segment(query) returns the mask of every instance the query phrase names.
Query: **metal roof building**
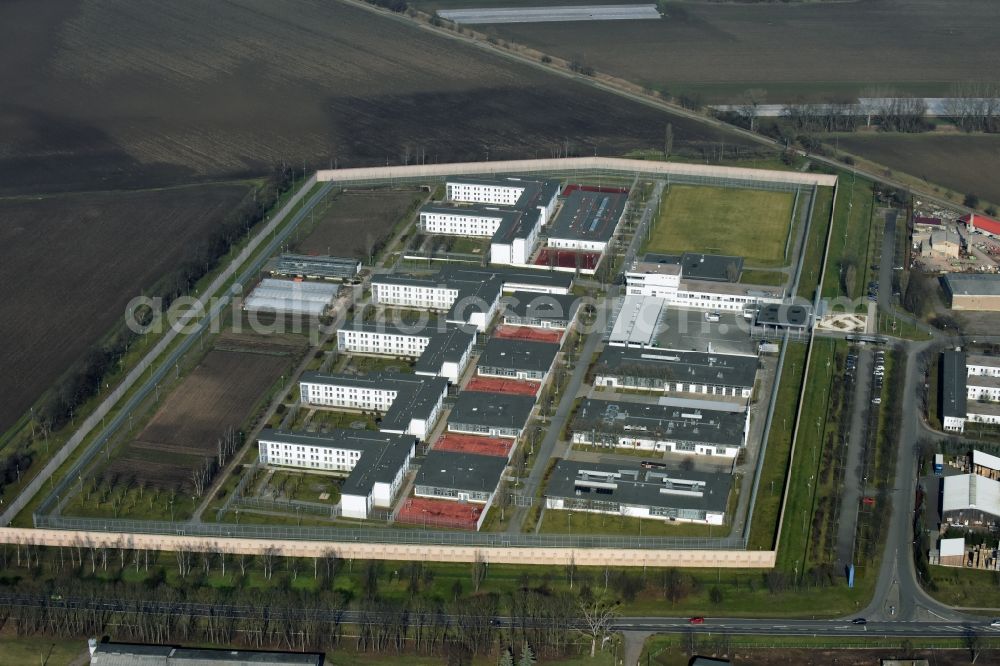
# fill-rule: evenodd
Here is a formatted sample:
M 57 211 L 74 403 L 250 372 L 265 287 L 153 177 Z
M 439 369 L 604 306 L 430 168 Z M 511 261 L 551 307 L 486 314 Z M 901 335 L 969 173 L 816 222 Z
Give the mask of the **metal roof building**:
M 313 316 L 322 315 L 332 304 L 339 290 L 338 285 L 269 278 L 265 278 L 251 293 L 244 303 L 244 309 L 248 311 L 270 311 L 286 314 L 301 314 Z
M 949 300 L 949 307 L 958 310 L 1000 311 L 1000 274 L 949 273 L 944 276 L 943 281 L 944 290 Z
M 97 643 L 92 650 L 90 663 L 96 666 L 321 666 L 324 662 L 324 655 L 313 653 L 298 653 L 219 649 L 187 648 L 173 646 L 117 643 Z
M 332 279 L 341 280 L 353 278 L 357 275 L 361 268 L 361 262 L 356 259 L 323 255 L 302 255 L 285 253 L 273 260 L 270 267 L 269 272 L 274 275 L 312 279 Z
M 944 520 L 951 523 L 972 526 L 987 526 L 1000 520 L 1000 482 L 975 474 L 961 474 L 943 477 L 942 484 L 941 513 Z
M 951 431 L 963 431 L 967 413 L 966 361 L 964 352 L 952 350 L 947 350 L 942 353 L 941 359 L 940 386 L 941 413 L 943 429 Z

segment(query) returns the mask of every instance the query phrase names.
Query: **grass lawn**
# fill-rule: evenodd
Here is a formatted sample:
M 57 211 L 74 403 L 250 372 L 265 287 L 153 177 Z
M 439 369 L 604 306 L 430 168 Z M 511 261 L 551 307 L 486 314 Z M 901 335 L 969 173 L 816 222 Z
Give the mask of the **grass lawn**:
M 829 229 L 834 188 L 830 187 L 818 187 L 807 240 L 804 250 L 805 255 L 803 259 L 798 291 L 797 296 L 812 300 L 820 274 L 827 234 Z
M 40 666 L 60 666 L 71 663 L 74 659 L 85 654 L 88 649 L 86 636 L 74 639 L 42 637 L 38 636 L 22 638 L 7 635 L 0 639 L 0 664 L 36 664 Z
M 490 238 L 464 237 L 457 237 L 454 242 L 451 248 L 451 252 L 456 253 L 473 254 L 482 255 L 489 252 Z
M 727 188 L 672 185 L 664 198 L 660 217 L 645 248 L 647 252 L 670 253 L 689 251 L 744 256 L 747 263 L 780 266 L 785 264 L 785 248 L 792 216 L 794 199 L 793 193 Z
M 373 430 L 377 429 L 374 415 L 357 412 L 348 412 L 323 409 L 316 409 L 306 428 L 312 431 L 327 431 L 334 428 L 345 429 L 353 429 L 355 423 L 364 423 L 367 430 Z M 303 409 L 299 411 L 304 414 L 307 410 Z
M 790 452 L 792 429 L 796 412 L 804 367 L 806 347 L 800 343 L 791 343 L 787 349 L 776 403 L 754 509 L 748 550 L 770 550 L 773 546 Z
M 936 599 L 944 603 L 957 606 L 1000 609 L 1000 598 L 997 594 L 997 588 L 1000 583 L 1000 573 L 993 571 L 936 566 L 930 566 L 930 570 L 936 589 L 924 588 Z
M 401 359 L 390 357 L 380 357 L 355 355 L 351 357 L 347 367 L 353 369 L 358 372 L 367 374 L 385 371 L 390 369 L 395 372 L 409 373 L 413 371 L 411 359 Z
M 874 197 L 872 181 L 861 178 L 855 178 L 853 174 L 840 173 L 839 184 L 827 265 L 823 281 L 823 297 L 846 296 L 850 298 L 861 298 L 867 289 L 869 269 L 869 256 L 872 244 L 872 226 Z M 845 293 L 840 277 L 842 264 L 855 265 L 855 275 L 851 293 Z M 891 285 L 883 285 L 882 289 L 891 289 Z
M 740 283 L 747 284 L 771 286 L 783 286 L 789 280 L 789 276 L 783 273 L 774 271 L 754 270 L 745 270 L 741 272 Z
M 658 520 L 574 511 L 548 509 L 544 511 L 539 533 L 557 534 L 651 536 L 706 537 L 717 537 L 726 536 L 730 530 L 729 526 L 716 526 L 679 522 L 666 522 Z
M 268 484 L 269 489 L 278 491 L 279 498 L 293 500 L 327 503 L 333 505 L 339 501 L 342 479 L 324 474 L 310 474 L 293 471 L 281 471 L 273 473 Z M 327 493 L 331 496 L 323 501 L 319 496 L 323 493 Z

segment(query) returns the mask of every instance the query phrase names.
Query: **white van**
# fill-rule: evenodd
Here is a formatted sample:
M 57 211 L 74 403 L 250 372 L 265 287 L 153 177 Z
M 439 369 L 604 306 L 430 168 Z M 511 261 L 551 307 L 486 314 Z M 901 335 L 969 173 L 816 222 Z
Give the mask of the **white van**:
M 705 320 L 708 322 L 719 322 L 722 316 L 717 312 L 705 312 Z

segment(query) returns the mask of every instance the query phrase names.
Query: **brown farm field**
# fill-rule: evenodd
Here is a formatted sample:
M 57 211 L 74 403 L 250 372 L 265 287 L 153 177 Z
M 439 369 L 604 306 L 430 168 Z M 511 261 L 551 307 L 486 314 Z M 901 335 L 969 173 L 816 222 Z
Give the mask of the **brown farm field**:
M 211 227 L 248 193 L 249 185 L 231 184 L 124 193 L 91 193 L 57 196 L 0 199 L 0 293 L 4 314 L 0 321 L 0 398 L 0 433 L 7 429 L 73 363 L 123 315 L 128 301 L 150 286 L 176 262 L 184 258 L 187 251 L 208 236 Z
M 935 132 L 918 134 L 892 134 L 888 133 L 842 134 L 824 137 L 825 141 L 842 149 L 929 182 L 953 190 L 956 194 L 955 201 L 960 203 L 965 193 L 974 193 L 984 200 L 1000 204 L 1000 181 L 996 176 L 1000 161 L 1000 135 L 967 134 Z
M 297 348 L 290 345 L 263 347 L 256 345 L 257 351 L 234 351 L 213 349 L 167 398 L 143 430 L 114 459 L 105 472 L 106 476 L 130 476 L 151 486 L 167 489 L 190 482 L 192 470 L 217 453 L 218 442 L 229 428 L 239 431 L 250 416 L 252 410 L 268 389 L 290 366 Z
M 748 88 L 765 88 L 771 102 L 852 97 L 871 84 L 885 84 L 928 96 L 945 95 L 954 81 L 988 79 L 1000 68 L 1000 45 L 993 30 L 1000 20 L 1000 4 L 978 0 L 860 0 L 851 2 L 766 3 L 669 1 L 662 20 L 512 24 L 475 27 L 506 39 L 591 66 L 597 70 L 676 94 L 698 95 L 706 102 L 726 102 Z M 461 6 L 466 0 L 415 0 L 424 9 Z
M 665 122 L 673 122 L 676 150 L 693 149 L 726 137 L 724 133 L 423 30 L 409 23 L 330 0 L 237 0 L 233 2 L 134 0 L 54 0 L 43 8 L 28 2 L 0 3 L 0 77 L 7 93 L 0 98 L 0 125 L 6 142 L 0 153 L 0 193 L 148 186 L 263 173 L 268 166 L 281 160 L 296 166 L 357 166 L 414 161 L 418 152 L 431 162 L 549 156 L 568 142 L 571 153 L 621 154 L 633 149 L 662 146 Z M 727 145 L 742 142 L 735 136 L 727 137 Z
M 387 190 L 353 191 L 348 190 L 335 195 L 330 201 L 330 205 L 311 225 L 311 229 L 305 237 L 296 243 L 296 251 L 306 254 L 330 254 L 338 256 L 348 256 L 367 261 L 370 249 L 389 234 L 393 227 L 412 205 L 422 200 L 425 195 L 418 190 Z

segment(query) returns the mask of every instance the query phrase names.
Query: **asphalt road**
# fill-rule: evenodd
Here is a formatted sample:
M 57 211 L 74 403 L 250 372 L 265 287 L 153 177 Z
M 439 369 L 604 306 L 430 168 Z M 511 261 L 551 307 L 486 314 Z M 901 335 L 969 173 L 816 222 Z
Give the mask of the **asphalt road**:
M 847 449 L 838 523 L 837 558 L 838 572 L 853 563 L 853 557 L 858 514 L 863 488 L 862 454 L 867 434 L 866 424 L 870 407 L 870 393 L 873 353 L 867 348 L 861 348 L 857 353 L 858 359 L 851 388 L 853 392 L 850 405 L 852 412 L 851 424 L 847 442 Z

